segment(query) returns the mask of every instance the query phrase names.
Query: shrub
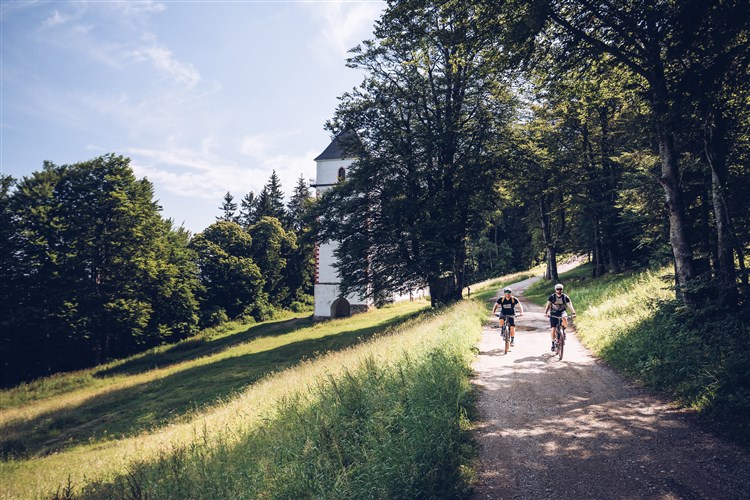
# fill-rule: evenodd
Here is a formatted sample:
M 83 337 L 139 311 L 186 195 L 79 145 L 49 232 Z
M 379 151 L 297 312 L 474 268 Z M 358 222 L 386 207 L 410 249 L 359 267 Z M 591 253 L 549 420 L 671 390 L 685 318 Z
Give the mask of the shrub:
M 225 323 L 229 321 L 229 318 L 224 308 L 218 306 L 214 306 L 205 311 L 201 315 L 201 328 L 207 328 L 216 327 Z

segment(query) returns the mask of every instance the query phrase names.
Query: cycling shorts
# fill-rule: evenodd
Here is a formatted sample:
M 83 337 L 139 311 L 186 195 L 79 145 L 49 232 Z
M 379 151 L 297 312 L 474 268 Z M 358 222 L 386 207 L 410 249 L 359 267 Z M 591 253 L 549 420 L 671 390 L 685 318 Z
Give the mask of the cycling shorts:
M 549 318 L 550 322 L 550 327 L 555 328 L 558 324 L 558 323 L 563 316 L 564 313 L 559 313 L 561 314 L 557 315 L 555 313 L 551 313 Z
M 509 326 L 515 326 L 514 316 L 506 315 L 502 315 L 498 314 L 498 318 L 501 320 L 507 320 L 508 327 Z

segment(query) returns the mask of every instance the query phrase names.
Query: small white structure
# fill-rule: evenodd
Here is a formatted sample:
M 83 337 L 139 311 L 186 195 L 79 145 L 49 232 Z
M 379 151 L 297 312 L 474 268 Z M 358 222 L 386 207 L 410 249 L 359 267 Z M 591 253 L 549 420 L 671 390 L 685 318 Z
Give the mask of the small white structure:
M 333 265 L 335 260 L 334 252 L 338 245 L 335 241 L 316 245 L 315 254 L 314 314 L 315 319 L 338 318 L 361 312 L 367 312 L 373 305 L 373 301 L 354 295 L 341 295 L 339 287 L 341 280 L 336 269 Z M 317 165 L 315 186 L 317 197 L 341 180 L 345 179 L 349 166 L 354 162 L 354 158 L 346 158 L 337 136 L 326 149 L 315 159 Z

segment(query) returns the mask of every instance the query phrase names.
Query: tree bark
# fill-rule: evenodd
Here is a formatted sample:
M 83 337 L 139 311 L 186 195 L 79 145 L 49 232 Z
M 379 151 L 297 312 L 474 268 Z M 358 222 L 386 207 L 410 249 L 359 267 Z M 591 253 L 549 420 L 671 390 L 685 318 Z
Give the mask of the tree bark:
M 457 287 L 456 286 L 456 278 L 453 274 L 448 276 L 427 279 L 430 290 L 431 306 L 434 307 L 451 303 L 457 301 L 456 296 Z M 463 289 L 458 289 L 459 297 Z
M 560 281 L 558 273 L 557 265 L 556 260 L 556 250 L 554 246 L 547 246 L 547 273 L 550 280 L 556 283 Z
M 728 291 L 726 287 L 735 288 L 735 274 L 732 224 L 725 198 L 726 187 L 728 178 L 728 171 L 726 163 L 726 146 L 725 142 L 726 124 L 719 110 L 715 110 L 707 118 L 704 124 L 704 148 L 706 159 L 710 167 L 712 180 L 711 185 L 712 202 L 717 234 L 717 246 L 716 251 L 718 280 L 724 285 L 723 290 Z
M 609 131 L 609 123 L 610 105 L 601 105 L 598 110 L 601 131 L 600 142 L 600 148 L 602 171 L 602 179 L 605 190 L 603 198 L 604 204 L 603 224 L 601 230 L 602 247 L 606 249 L 610 273 L 619 273 L 622 267 L 620 245 L 617 235 L 617 226 L 619 222 L 619 215 L 616 205 L 619 181 L 616 168 L 612 163 L 611 159 L 613 149 Z
M 552 233 L 552 220 L 550 208 L 550 203 L 543 195 L 538 201 L 540 212 L 540 219 L 542 227 L 542 233 L 546 251 L 546 265 L 545 278 L 555 281 L 559 281 L 556 260 L 556 240 Z M 564 231 L 564 212 L 562 215 L 560 232 Z
M 680 185 L 679 169 L 675 155 L 670 115 L 668 111 L 668 94 L 662 66 L 659 62 L 651 83 L 653 111 L 661 165 L 661 176 L 659 180 L 664 190 L 669 216 L 670 229 L 669 238 L 673 253 L 676 277 L 676 287 L 678 295 L 686 304 L 690 302 L 690 298 L 685 294 L 687 283 L 694 278 L 693 255 L 689 237 L 690 226 L 685 211 L 682 191 Z
M 602 243 L 602 239 L 600 233 L 600 221 L 595 217 L 592 222 L 594 229 L 593 265 L 592 273 L 594 277 L 598 277 L 604 274 L 605 270 L 605 263 L 603 258 Z

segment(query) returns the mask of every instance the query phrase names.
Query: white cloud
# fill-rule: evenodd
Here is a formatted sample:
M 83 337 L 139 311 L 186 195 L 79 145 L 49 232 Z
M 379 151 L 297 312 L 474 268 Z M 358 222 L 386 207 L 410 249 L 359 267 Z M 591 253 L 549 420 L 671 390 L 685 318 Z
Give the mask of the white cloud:
M 69 15 L 64 15 L 60 13 L 56 8 L 47 20 L 43 21 L 43 27 L 47 28 L 63 24 L 73 18 Z
M 280 179 L 285 195 L 289 197 L 301 174 L 306 179 L 313 177 L 315 172 L 314 158 L 320 151 L 311 150 L 299 155 L 278 152 L 290 134 L 271 134 L 244 137 L 241 141 L 240 153 L 252 161 L 248 164 L 241 159 L 234 161 L 223 158 L 216 153 L 222 147 L 213 136 L 202 140 L 200 149 L 192 149 L 176 146 L 173 141 L 163 149 L 129 148 L 125 153 L 132 158 L 132 166 L 139 177 L 145 176 L 161 189 L 178 196 L 219 202 L 228 190 L 238 199 L 251 190 L 256 194 L 260 192 L 274 169 Z
M 144 14 L 158 13 L 166 10 L 166 4 L 159 2 L 150 1 L 141 1 L 135 2 L 131 1 L 113 2 L 110 6 L 118 11 L 123 15 L 131 17 L 137 16 L 141 16 Z
M 170 48 L 159 42 L 157 36 L 148 29 L 152 15 L 166 10 L 165 4 L 151 1 L 145 2 L 76 2 L 52 11 L 42 25 L 43 36 L 46 42 L 84 55 L 109 67 L 122 68 L 129 62 L 148 62 L 161 74 L 190 89 L 194 88 L 201 80 L 200 72 L 190 63 L 178 60 Z
M 384 2 L 373 2 L 350 3 L 340 2 L 316 3 L 310 8 L 319 25 L 318 35 L 309 44 L 319 57 L 326 59 L 334 59 L 338 64 L 342 57 L 347 57 L 349 50 L 364 40 L 372 37 L 373 22 L 378 18 L 386 6 Z
M 170 50 L 161 46 L 152 46 L 148 47 L 142 47 L 125 53 L 127 56 L 137 61 L 150 61 L 158 70 L 171 76 L 177 81 L 191 88 L 198 84 L 201 78 L 200 73 L 196 70 L 192 64 L 183 63 L 174 58 Z
M 266 153 L 267 147 L 263 139 L 263 135 L 256 135 L 254 136 L 248 136 L 243 139 L 241 144 L 240 153 L 251 158 L 262 158 Z

